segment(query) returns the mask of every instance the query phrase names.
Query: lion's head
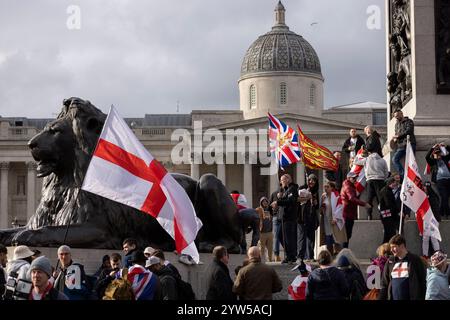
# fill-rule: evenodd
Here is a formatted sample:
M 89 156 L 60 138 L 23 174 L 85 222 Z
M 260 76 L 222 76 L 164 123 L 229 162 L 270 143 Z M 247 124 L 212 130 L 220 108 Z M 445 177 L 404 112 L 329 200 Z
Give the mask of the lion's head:
M 80 174 L 85 172 L 94 148 L 96 144 L 106 116 L 88 101 L 73 97 L 63 101 L 63 108 L 56 120 L 51 122 L 46 125 L 43 131 L 31 139 L 28 144 L 33 157 L 37 163 L 37 173 L 38 177 L 45 177 L 53 174 L 55 179 L 70 176 L 74 178 L 74 182 L 78 184 L 83 180 Z

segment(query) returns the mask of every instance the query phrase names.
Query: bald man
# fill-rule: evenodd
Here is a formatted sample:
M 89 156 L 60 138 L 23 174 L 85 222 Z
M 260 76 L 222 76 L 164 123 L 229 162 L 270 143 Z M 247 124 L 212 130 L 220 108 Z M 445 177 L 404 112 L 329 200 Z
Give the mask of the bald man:
M 247 300 L 272 300 L 272 294 L 282 290 L 282 284 L 280 279 L 274 269 L 267 265 L 261 262 L 261 253 L 259 248 L 255 246 L 249 248 L 247 255 L 249 259 L 249 264 L 242 268 L 240 270 L 237 276 L 232 290 L 242 299 Z

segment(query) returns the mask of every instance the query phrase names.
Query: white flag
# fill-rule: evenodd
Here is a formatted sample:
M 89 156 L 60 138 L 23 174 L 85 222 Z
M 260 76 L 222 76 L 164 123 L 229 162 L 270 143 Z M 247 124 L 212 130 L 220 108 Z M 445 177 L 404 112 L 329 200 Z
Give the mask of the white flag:
M 153 216 L 175 241 L 177 252 L 190 255 L 197 264 L 199 261 L 199 255 L 194 241 L 202 223 L 197 217 L 191 201 L 183 188 L 148 151 L 140 142 L 112 105 L 110 110 L 86 174 L 83 184 L 82 189 L 135 208 Z
M 409 207 L 412 211 L 416 212 L 416 219 L 420 233 L 424 236 L 429 236 L 441 241 L 441 237 L 439 229 L 439 224 L 432 212 L 428 198 L 425 191 L 413 151 L 412 150 L 409 140 L 407 143 L 405 162 L 406 169 L 401 190 L 401 199 L 405 205 Z

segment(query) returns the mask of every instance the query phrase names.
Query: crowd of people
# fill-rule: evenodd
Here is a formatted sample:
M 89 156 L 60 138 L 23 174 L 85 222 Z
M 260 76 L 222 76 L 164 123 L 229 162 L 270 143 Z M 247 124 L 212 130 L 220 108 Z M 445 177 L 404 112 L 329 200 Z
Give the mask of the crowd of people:
M 236 190 L 231 192 L 242 229 L 241 252 L 248 254 L 241 267 L 235 269 L 236 277 L 233 282 L 228 268 L 229 256 L 226 247 L 214 247 L 213 260 L 206 270 L 206 300 L 257 300 L 272 299 L 273 294 L 282 290 L 281 280 L 274 269 L 265 262 L 280 262 L 284 264 L 296 264 L 293 270 L 298 270 L 300 274 L 287 289 L 291 298 L 298 300 L 361 299 L 370 298 L 398 300 L 437 299 L 450 299 L 449 282 L 450 273 L 445 253 L 440 250 L 440 244 L 436 239 L 423 237 L 422 258 L 411 253 L 406 248 L 406 241 L 400 233 L 400 216 L 403 211 L 402 219 L 411 214 L 411 210 L 401 204 L 400 190 L 405 169 L 402 160 L 406 152 L 407 136 L 415 153 L 414 122 L 403 115 L 402 110 L 396 110 L 393 116 L 397 119 L 394 136 L 390 143 L 394 150 L 393 165 L 396 171 L 389 172 L 387 162 L 383 159 L 382 144 L 378 132 L 368 125 L 364 130 L 366 138 L 360 137 L 354 127 L 340 150 L 333 154 L 340 161 L 337 171 L 326 171 L 323 190 L 320 194 L 318 177 L 314 174 L 308 174 L 305 185 L 299 186 L 288 173 L 281 176 L 279 189 L 260 199 L 258 208 L 254 209 L 249 206 L 243 194 Z M 166 259 L 162 251 L 151 247 L 141 250 L 136 240 L 130 238 L 123 241 L 123 256 L 118 252 L 103 257 L 100 268 L 91 276 L 86 274 L 83 265 L 72 260 L 71 248 L 63 244 L 57 251 L 58 264 L 52 268 L 49 258 L 24 246 L 15 247 L 13 261 L 7 262 L 5 246 L 0 245 L 0 296 L 5 299 L 42 300 L 189 300 L 195 298 L 192 287 L 183 280 L 177 268 Z M 371 262 L 381 270 L 381 288 L 369 291 L 358 261 L 349 248 L 355 221 L 358 217 L 358 206 L 367 208 L 368 219 L 373 219 L 374 199 L 378 207 L 379 217 L 384 228 L 383 242 L 378 251 L 378 257 Z M 450 177 L 450 147 L 442 143 L 432 145 L 425 158 L 430 170 L 431 182 L 425 182 L 424 188 L 437 221 L 449 217 Z M 366 198 L 360 199 L 362 190 L 358 177 L 362 169 L 366 180 Z M 327 248 L 315 255 L 316 241 Z M 247 250 L 246 235 L 252 231 L 251 247 Z M 319 239 L 316 239 L 316 231 L 320 226 Z M 282 247 L 284 252 L 283 260 L 280 254 Z M 24 288 L 23 292 L 13 288 Z

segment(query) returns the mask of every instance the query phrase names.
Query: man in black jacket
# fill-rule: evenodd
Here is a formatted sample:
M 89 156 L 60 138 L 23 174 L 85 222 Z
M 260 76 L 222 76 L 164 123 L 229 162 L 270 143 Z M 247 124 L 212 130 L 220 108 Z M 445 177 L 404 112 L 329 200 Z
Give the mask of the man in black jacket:
M 222 246 L 216 246 L 213 250 L 213 260 L 209 266 L 206 272 L 207 289 L 206 296 L 206 300 L 217 300 L 236 301 L 236 296 L 232 290 L 233 286 L 233 282 L 230 276 L 228 266 L 229 256 L 226 248 Z
M 151 256 L 146 262 L 145 267 L 157 276 L 159 280 L 160 285 L 159 290 L 160 290 L 158 299 L 159 298 L 162 300 L 178 300 L 178 293 L 177 282 L 173 273 L 168 267 L 164 265 L 160 258 L 155 256 Z
M 389 242 L 389 241 L 396 233 L 397 221 L 399 224 L 399 209 L 397 206 L 395 196 L 393 190 L 397 185 L 394 177 L 387 178 L 386 184 L 380 191 L 379 207 L 380 211 L 380 218 L 383 225 L 384 231 L 383 243 Z
M 284 174 L 280 179 L 282 187 L 280 192 L 276 195 L 278 200 L 271 203 L 272 208 L 279 208 L 279 214 L 282 220 L 282 238 L 280 242 L 285 244 L 286 257 L 281 263 L 293 263 L 296 261 L 297 241 L 297 223 L 298 205 L 297 201 L 298 195 L 298 185 L 293 183 L 289 174 Z
M 318 192 L 319 188 L 318 179 L 316 175 L 310 174 L 305 185 L 299 187 L 299 194 L 306 190 L 308 195 L 308 197 L 299 196 L 300 206 L 298 218 L 297 233 L 297 264 L 301 263 L 301 260 L 314 260 L 315 232 L 319 225 L 319 217 L 318 213 L 319 205 L 319 196 Z
M 415 153 L 416 147 L 416 141 L 414 133 L 414 124 L 413 120 L 403 116 L 403 112 L 399 109 L 394 112 L 394 116 L 397 120 L 395 127 L 395 134 L 392 139 L 396 146 L 396 150 L 393 156 L 392 162 L 394 167 L 403 179 L 404 173 L 404 168 L 401 162 L 402 158 L 404 158 L 406 154 L 407 136 L 410 135 L 410 141 L 413 152 Z
M 432 182 L 436 183 L 440 199 L 440 215 L 447 217 L 450 215 L 450 209 L 448 204 L 450 195 L 450 147 L 442 143 L 440 144 L 435 144 L 428 152 L 426 156 L 426 162 L 430 165 L 431 173 L 431 178 Z
M 351 159 L 355 157 L 357 153 L 365 143 L 364 139 L 359 135 L 357 133 L 356 128 L 351 128 L 350 131 L 350 136 L 347 140 L 346 139 L 342 148 L 343 154 L 342 162 L 344 169 L 345 167 L 348 173 L 350 160 Z
M 366 135 L 365 148 L 368 152 L 374 152 L 378 153 L 380 157 L 383 157 L 382 150 L 381 142 L 380 140 L 380 136 L 376 130 L 371 126 L 369 125 L 364 128 L 364 131 Z
M 399 235 L 395 235 L 389 242 L 391 250 L 393 254 L 385 264 L 381 281 L 381 287 L 379 296 L 379 300 L 424 300 L 426 291 L 426 269 L 425 264 L 421 259 L 421 258 L 407 251 L 406 242 L 403 236 Z

